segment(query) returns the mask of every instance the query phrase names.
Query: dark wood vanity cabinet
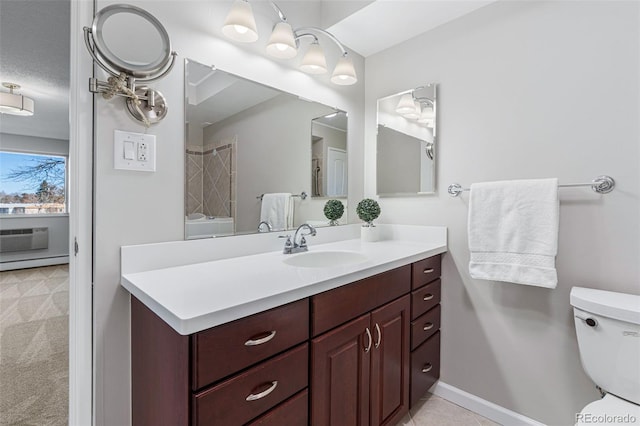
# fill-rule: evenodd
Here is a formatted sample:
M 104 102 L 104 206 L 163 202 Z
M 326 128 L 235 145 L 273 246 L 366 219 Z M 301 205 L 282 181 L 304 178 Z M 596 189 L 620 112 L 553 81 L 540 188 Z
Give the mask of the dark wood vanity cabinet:
M 256 425 L 281 424 L 280 419 L 296 419 L 285 424 L 293 426 L 308 424 L 307 398 L 309 354 L 309 300 L 304 299 L 187 336 L 180 335 L 133 296 L 131 302 L 132 376 L 132 424 L 136 426 L 185 426 L 242 425 L 252 422 Z
M 180 335 L 135 297 L 131 298 L 132 378 L 132 423 L 136 426 L 227 426 L 240 425 L 263 426 L 306 426 L 396 425 L 439 376 L 440 346 L 440 255 L 348 284 L 314 296 L 187 336 Z
M 315 426 L 334 425 L 379 425 L 396 423 L 408 412 L 409 390 L 409 331 L 411 275 L 411 265 L 407 265 L 311 297 L 311 325 L 313 338 L 311 344 L 311 424 Z
M 411 373 L 410 408 L 414 405 L 440 377 L 440 318 L 441 282 L 440 278 L 441 270 L 441 255 L 432 257 L 412 264 L 411 322 Z

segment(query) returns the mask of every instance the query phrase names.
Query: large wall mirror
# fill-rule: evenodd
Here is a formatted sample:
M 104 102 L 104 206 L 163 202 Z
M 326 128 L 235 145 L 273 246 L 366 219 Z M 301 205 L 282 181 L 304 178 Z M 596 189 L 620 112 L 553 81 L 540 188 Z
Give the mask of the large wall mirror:
M 273 231 L 294 228 L 305 222 L 321 225 L 325 223 L 322 211 L 325 197 L 346 197 L 347 177 L 347 116 L 345 112 L 231 74 L 187 58 L 185 62 L 185 136 L 186 140 L 185 195 L 185 239 L 191 239 Z
M 437 95 L 437 88 L 435 84 L 429 84 L 379 99 L 377 103 L 377 165 L 376 180 L 377 194 L 381 196 L 389 196 L 431 194 L 435 192 L 436 151 Z

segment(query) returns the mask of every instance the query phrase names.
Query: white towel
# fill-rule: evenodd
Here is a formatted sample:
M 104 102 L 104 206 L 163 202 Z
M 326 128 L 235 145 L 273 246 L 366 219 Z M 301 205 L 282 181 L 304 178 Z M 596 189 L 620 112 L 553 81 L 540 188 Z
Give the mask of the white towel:
M 260 220 L 268 222 L 272 226 L 272 230 L 275 231 L 290 229 L 293 227 L 293 203 L 291 193 L 268 193 L 263 195 L 262 199 Z
M 469 268 L 472 278 L 509 282 L 551 288 L 555 288 L 557 284 L 557 275 L 555 267 L 555 257 L 557 253 L 559 210 L 557 179 L 547 179 L 492 182 L 473 184 L 471 188 L 468 228 L 469 238 L 469 247 L 471 254 Z

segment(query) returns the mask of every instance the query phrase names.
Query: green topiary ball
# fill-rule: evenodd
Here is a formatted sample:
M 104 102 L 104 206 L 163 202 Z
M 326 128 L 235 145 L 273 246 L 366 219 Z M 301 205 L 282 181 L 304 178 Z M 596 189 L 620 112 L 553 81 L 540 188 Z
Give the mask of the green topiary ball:
M 336 199 L 332 199 L 327 201 L 324 207 L 324 214 L 326 218 L 330 220 L 330 225 L 337 225 L 337 220 L 341 218 L 344 212 L 344 206 L 342 202 Z
M 356 212 L 359 218 L 364 221 L 369 225 L 372 226 L 372 221 L 379 217 L 381 211 L 378 202 L 372 199 L 367 198 L 359 202 L 356 209 Z

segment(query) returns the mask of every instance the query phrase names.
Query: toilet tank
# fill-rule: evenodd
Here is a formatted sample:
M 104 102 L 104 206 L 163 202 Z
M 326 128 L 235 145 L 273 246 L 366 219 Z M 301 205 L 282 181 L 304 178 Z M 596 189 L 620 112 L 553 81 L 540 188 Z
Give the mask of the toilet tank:
M 581 360 L 584 370 L 597 385 L 607 392 L 640 405 L 640 296 L 579 287 L 573 287 L 571 291 L 570 302 L 573 307 L 576 331 Z

